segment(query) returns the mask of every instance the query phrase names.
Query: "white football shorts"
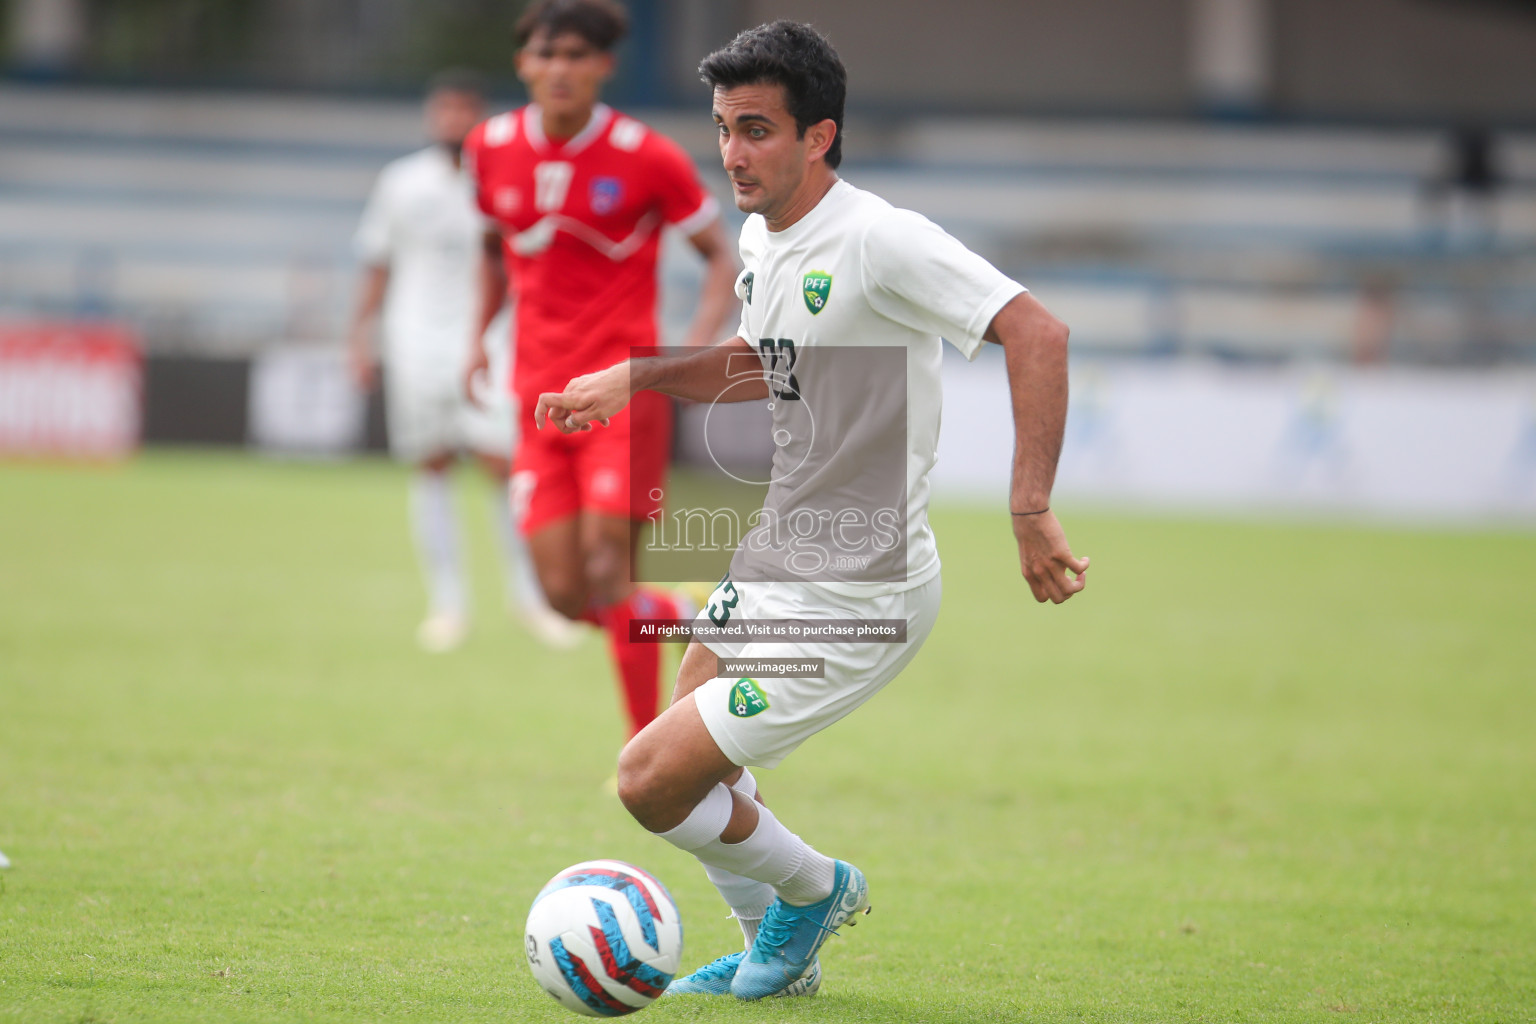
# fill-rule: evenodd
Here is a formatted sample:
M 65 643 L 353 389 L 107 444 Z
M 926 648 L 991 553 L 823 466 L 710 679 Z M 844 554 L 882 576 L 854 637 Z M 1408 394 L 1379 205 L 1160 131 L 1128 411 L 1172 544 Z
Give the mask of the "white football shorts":
M 839 642 L 724 642 L 712 639 L 704 645 L 719 657 L 735 659 L 824 659 L 824 678 L 725 675 L 707 681 L 692 692 L 705 725 L 722 752 L 735 764 L 774 768 L 803 742 L 866 703 L 910 663 L 930 633 L 937 619 L 943 590 L 938 574 L 927 582 L 896 594 L 851 598 L 811 583 L 720 583 L 709 602 L 720 608 L 724 587 L 733 586 L 737 600 L 730 614 L 746 620 L 906 620 L 905 643 Z M 707 626 L 708 604 L 699 618 Z
M 429 381 L 402 373 L 386 373 L 386 415 L 391 455 L 400 461 L 416 463 L 444 452 L 470 451 L 508 459 L 513 451 L 515 423 L 511 397 L 499 389 L 485 388 L 484 408 L 476 407 L 464 397 L 458 381 L 450 377 Z

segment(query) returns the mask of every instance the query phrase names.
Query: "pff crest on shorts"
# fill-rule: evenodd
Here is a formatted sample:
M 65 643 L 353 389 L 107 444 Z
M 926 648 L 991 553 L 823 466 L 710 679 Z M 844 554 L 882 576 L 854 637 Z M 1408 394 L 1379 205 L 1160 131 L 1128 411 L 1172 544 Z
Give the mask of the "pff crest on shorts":
M 729 711 L 738 718 L 749 718 L 769 709 L 769 703 L 755 681 L 749 678 L 741 678 L 729 693 Z

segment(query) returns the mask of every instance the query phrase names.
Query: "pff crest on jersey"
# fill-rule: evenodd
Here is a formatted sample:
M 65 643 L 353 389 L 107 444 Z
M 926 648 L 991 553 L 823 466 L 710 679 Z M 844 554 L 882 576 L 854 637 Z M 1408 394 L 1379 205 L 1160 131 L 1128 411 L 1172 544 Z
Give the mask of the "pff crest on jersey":
M 802 282 L 804 302 L 812 315 L 820 314 L 829 299 L 832 282 L 832 275 L 826 272 L 813 270 L 805 274 Z

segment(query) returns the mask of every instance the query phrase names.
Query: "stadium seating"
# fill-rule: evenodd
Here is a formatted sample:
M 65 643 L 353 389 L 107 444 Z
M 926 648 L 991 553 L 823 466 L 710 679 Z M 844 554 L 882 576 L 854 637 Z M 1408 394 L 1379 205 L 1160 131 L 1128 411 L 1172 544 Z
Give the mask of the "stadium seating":
M 938 221 L 1031 286 L 1072 324 L 1080 351 L 1149 355 L 1193 353 L 1240 359 L 1345 358 L 1358 354 L 1371 302 L 1390 306 L 1391 356 L 1429 362 L 1529 356 L 1536 351 L 1536 294 L 1522 285 L 1536 269 L 1536 136 L 1507 136 L 1501 152 L 1509 183 L 1490 203 L 1491 232 L 1456 199 L 1436 199 L 1431 188 L 1445 162 L 1444 139 L 1433 131 L 1175 123 L 943 119 L 859 122 L 855 114 L 844 176 Z M 384 162 L 419 145 L 419 110 L 410 100 L 343 100 L 11 86 L 0 87 L 0 315 L 120 316 L 137 324 L 158 349 L 245 352 L 280 338 L 337 339 L 352 289 L 351 234 L 373 176 Z M 647 118 L 685 143 L 715 186 L 713 133 L 699 116 L 673 111 Z M 686 319 L 693 269 L 671 246 L 666 269 L 668 327 Z

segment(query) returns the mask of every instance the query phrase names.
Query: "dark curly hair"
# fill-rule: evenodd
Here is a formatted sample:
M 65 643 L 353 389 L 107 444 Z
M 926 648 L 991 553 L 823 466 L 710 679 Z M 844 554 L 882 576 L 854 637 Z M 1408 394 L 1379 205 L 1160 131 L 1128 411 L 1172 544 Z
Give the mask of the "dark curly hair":
M 835 169 L 841 163 L 844 110 L 847 78 L 845 68 L 829 41 L 809 25 L 788 20 L 780 20 L 741 32 L 730 43 L 706 57 L 699 66 L 700 76 L 712 88 L 730 88 L 758 84 L 777 84 L 783 88 L 788 110 L 795 120 L 799 137 L 812 125 L 830 118 L 838 129 L 825 158 L 828 166 Z

